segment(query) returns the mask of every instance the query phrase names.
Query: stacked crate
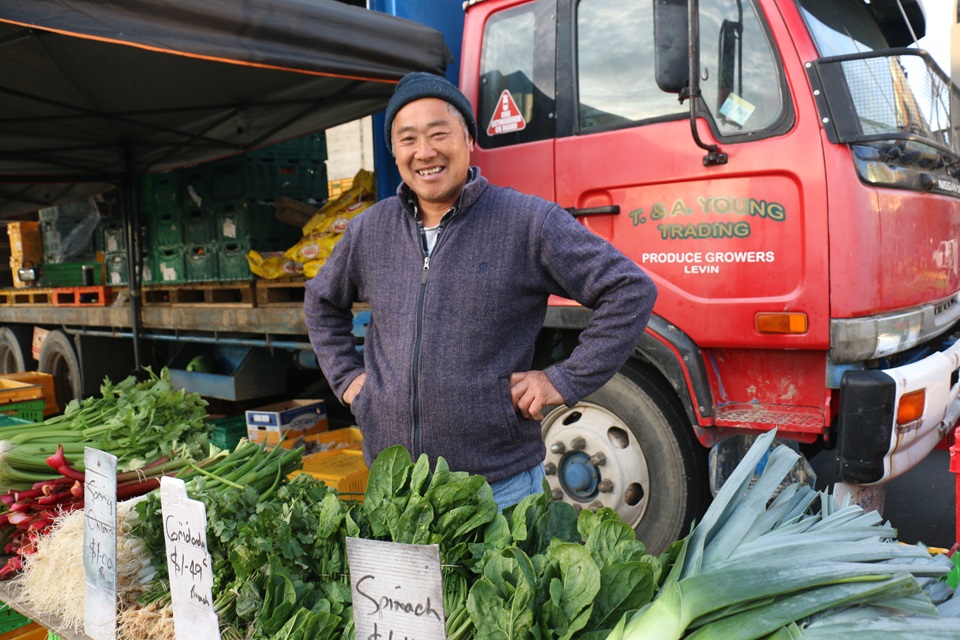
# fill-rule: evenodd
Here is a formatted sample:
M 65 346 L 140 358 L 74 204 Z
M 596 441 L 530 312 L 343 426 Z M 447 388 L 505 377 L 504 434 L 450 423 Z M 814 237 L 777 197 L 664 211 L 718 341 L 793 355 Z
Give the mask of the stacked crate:
M 36 266 L 40 264 L 43 258 L 43 253 L 39 222 L 10 222 L 7 226 L 7 233 L 9 238 L 11 255 L 10 260 L 10 266 L 12 273 L 12 280 L 15 287 L 20 288 L 30 286 L 31 283 L 21 281 L 18 275 L 19 269 L 25 266 Z
M 97 234 L 91 233 L 89 241 L 79 250 L 68 256 L 64 255 L 65 241 L 69 234 L 85 222 L 91 224 L 91 218 L 98 219 L 98 213 L 91 199 L 85 199 L 76 202 L 40 209 L 38 215 L 43 252 L 43 264 L 53 264 L 67 262 L 92 262 L 96 260 L 97 242 Z
M 109 218 L 102 221 L 99 228 L 99 240 L 103 255 L 103 283 L 109 286 L 126 286 L 129 282 L 129 276 L 127 252 L 127 240 L 124 226 L 121 220 Z M 153 266 L 148 258 L 144 256 L 142 268 L 141 281 L 143 285 L 152 282 Z M 142 237 L 149 243 L 150 231 L 144 223 L 141 229 Z
M 248 280 L 252 277 L 246 258 L 248 251 L 284 251 L 301 239 L 300 229 L 277 220 L 273 201 L 280 196 L 321 203 L 327 197 L 326 150 L 324 133 L 319 133 L 217 162 L 145 177 L 141 182 L 141 209 L 150 229 L 154 283 L 229 281 Z

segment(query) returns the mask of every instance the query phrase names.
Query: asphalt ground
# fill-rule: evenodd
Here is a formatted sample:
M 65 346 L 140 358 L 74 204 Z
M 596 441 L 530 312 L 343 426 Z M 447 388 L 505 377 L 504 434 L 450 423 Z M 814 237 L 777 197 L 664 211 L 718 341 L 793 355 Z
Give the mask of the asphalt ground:
M 934 450 L 919 465 L 888 483 L 882 515 L 898 530 L 898 540 L 911 544 L 922 542 L 928 546 L 949 548 L 959 540 L 956 528 L 956 475 L 949 471 L 950 457 L 948 450 Z M 810 463 L 817 475 L 816 488 L 823 489 L 831 484 L 835 478 L 835 459 L 833 451 L 824 451 L 811 458 Z

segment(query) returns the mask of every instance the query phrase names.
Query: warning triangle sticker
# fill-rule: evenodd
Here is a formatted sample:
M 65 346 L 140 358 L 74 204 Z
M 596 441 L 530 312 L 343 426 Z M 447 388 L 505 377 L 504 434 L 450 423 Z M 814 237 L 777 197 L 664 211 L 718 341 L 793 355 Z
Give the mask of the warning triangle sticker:
M 487 134 L 491 136 L 519 131 L 525 128 L 526 123 L 509 91 L 504 89 L 499 98 L 497 107 L 494 112 L 487 129 Z

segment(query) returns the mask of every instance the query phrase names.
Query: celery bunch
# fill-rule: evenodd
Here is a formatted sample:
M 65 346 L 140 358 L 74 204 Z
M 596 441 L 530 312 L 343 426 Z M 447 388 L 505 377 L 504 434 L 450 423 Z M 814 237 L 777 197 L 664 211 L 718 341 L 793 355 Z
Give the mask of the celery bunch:
M 798 484 L 777 492 L 799 455 L 783 445 L 770 452 L 762 473 L 753 484 L 754 471 L 768 452 L 776 431 L 760 436 L 718 494 L 704 518 L 686 538 L 676 563 L 652 603 L 622 621 L 607 640 L 669 639 L 772 639 L 846 637 L 834 625 L 851 632 L 859 621 L 847 608 L 853 605 L 882 605 L 884 609 L 870 610 L 872 618 L 887 616 L 890 630 L 903 623 L 904 637 L 960 637 L 960 618 L 939 618 L 937 609 L 921 588 L 922 581 L 945 574 L 950 568 L 931 561 L 925 549 L 896 543 L 896 532 L 875 512 L 866 513 L 857 505 L 838 506 L 832 496 Z

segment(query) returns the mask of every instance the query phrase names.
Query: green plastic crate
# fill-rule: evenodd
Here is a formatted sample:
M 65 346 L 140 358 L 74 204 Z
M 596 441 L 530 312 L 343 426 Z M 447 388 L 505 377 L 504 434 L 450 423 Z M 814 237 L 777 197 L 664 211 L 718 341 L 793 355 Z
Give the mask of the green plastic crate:
M 265 157 L 322 160 L 327 160 L 326 137 L 324 131 L 276 144 L 249 152 L 248 155 L 255 157 Z
M 43 420 L 43 413 L 46 405 L 45 400 L 40 399 L 0 405 L 0 413 L 8 417 L 13 417 L 30 422 L 39 422 Z
M 42 399 L 12 403 L 8 403 L 0 406 L 0 413 L 31 422 L 40 422 L 43 418 L 43 412 L 45 408 L 45 401 Z
M 121 222 L 109 222 L 101 224 L 101 245 L 104 251 L 108 253 L 122 251 L 126 249 L 124 228 Z
M 14 630 L 32 623 L 32 620 L 6 605 L 0 605 L 0 633 L 5 633 Z
M 184 250 L 182 246 L 162 246 L 154 248 L 151 255 L 152 261 L 151 284 L 178 284 L 185 281 Z
M 159 174 L 153 174 L 145 176 L 140 180 L 140 189 L 142 209 L 147 216 L 153 213 L 179 209 L 181 204 L 180 197 L 180 174 L 172 171 Z
M 128 284 L 127 258 L 125 252 L 115 252 L 105 254 L 104 259 L 104 268 L 106 273 L 105 284 L 111 286 L 122 286 Z
M 204 165 L 182 170 L 180 175 L 181 201 L 181 206 L 185 208 L 196 207 L 202 207 L 212 203 L 215 199 L 214 188 L 214 168 Z
M 83 277 L 83 266 L 88 266 L 92 269 L 93 285 L 103 285 L 103 265 L 97 262 L 65 262 L 63 263 L 46 263 L 42 265 L 42 272 L 39 282 L 40 286 L 51 287 L 73 287 L 84 286 Z
M 208 207 L 201 208 L 191 208 L 183 210 L 181 214 L 181 220 L 183 243 L 189 245 L 202 244 L 215 241 L 217 237 L 215 226 L 216 216 Z
M 214 206 L 215 233 L 216 241 L 229 243 L 246 242 L 251 238 L 251 217 L 254 213 L 247 202 L 243 200 L 232 200 Z
M 241 439 L 246 437 L 247 431 L 246 420 L 245 416 L 235 416 L 217 419 L 210 422 L 210 442 L 220 449 L 233 450 Z
M 218 258 L 217 253 L 218 249 L 215 243 L 189 245 L 185 248 L 184 257 L 184 276 L 186 282 L 209 282 L 218 280 Z
M 27 420 L 13 416 L 0 413 L 0 428 L 8 426 L 13 426 L 25 424 L 30 424 L 34 421 Z
M 150 236 L 152 243 L 158 246 L 169 246 L 182 244 L 184 240 L 183 231 L 183 224 L 181 218 L 181 213 L 179 209 L 173 209 L 173 210 L 158 212 L 151 217 L 150 224 Z
M 230 281 L 249 280 L 253 277 L 246 255 L 250 249 L 250 244 L 245 242 L 228 242 L 219 244 L 218 255 L 218 278 L 222 281 Z

